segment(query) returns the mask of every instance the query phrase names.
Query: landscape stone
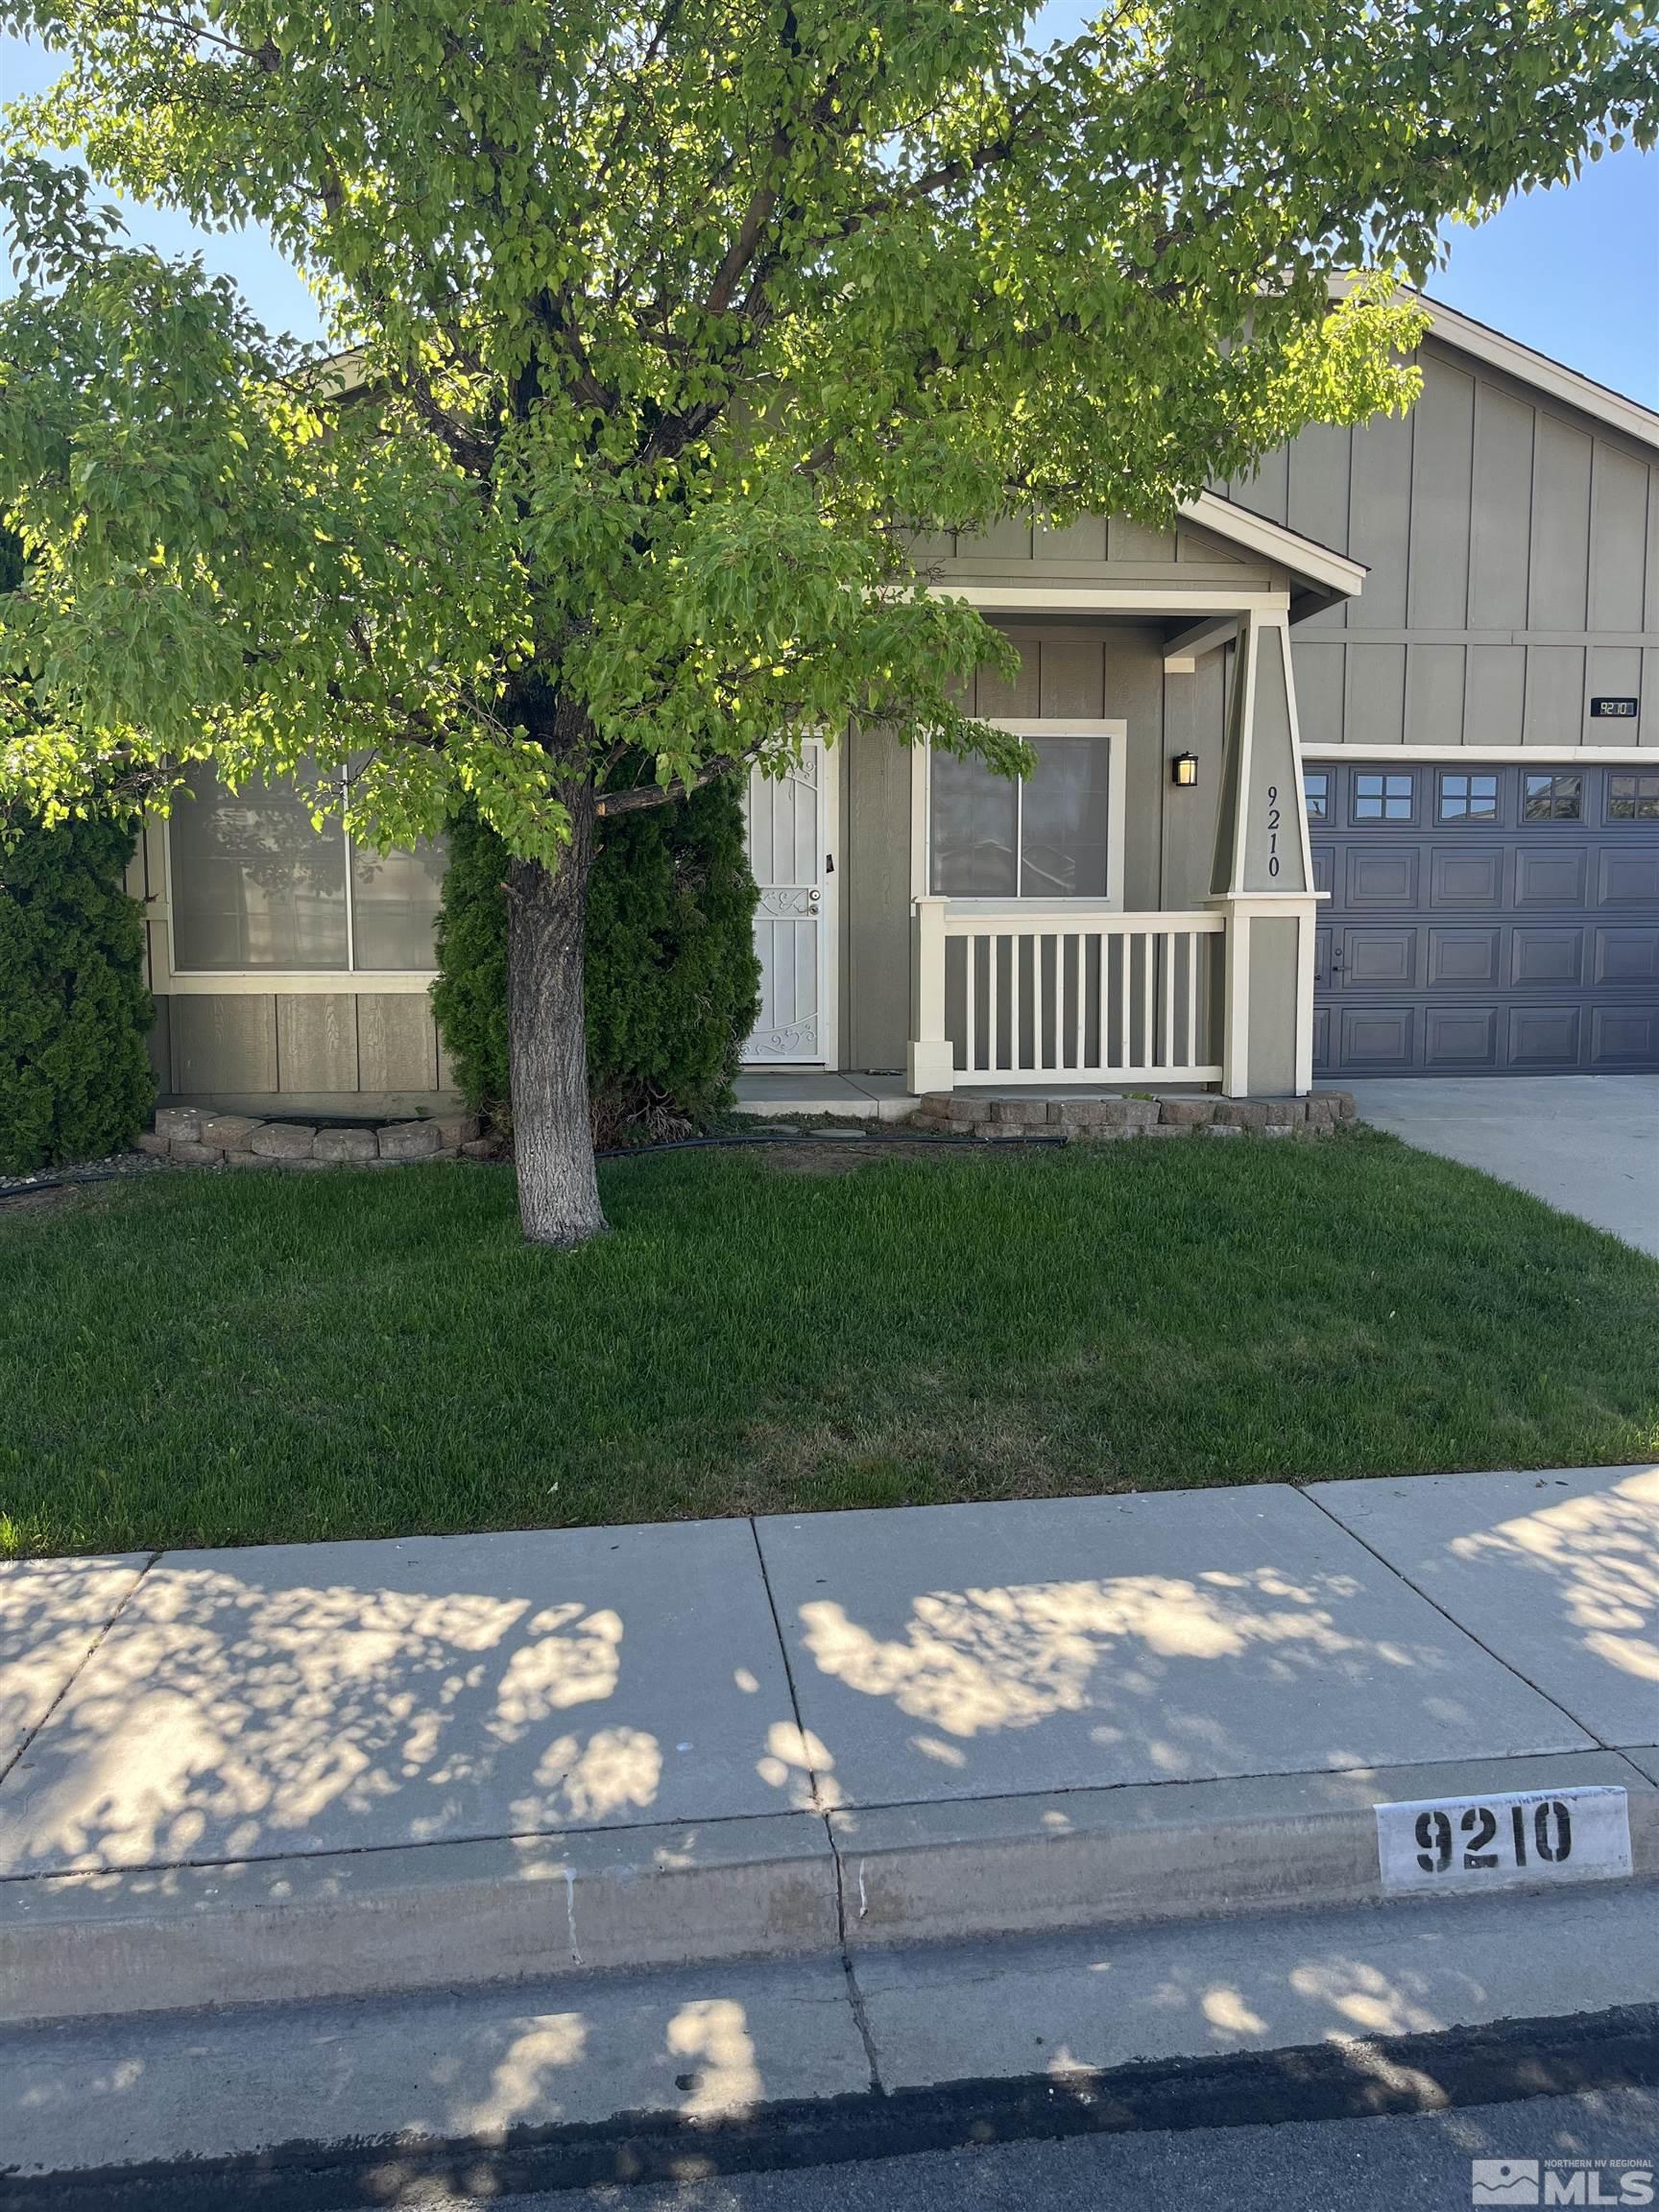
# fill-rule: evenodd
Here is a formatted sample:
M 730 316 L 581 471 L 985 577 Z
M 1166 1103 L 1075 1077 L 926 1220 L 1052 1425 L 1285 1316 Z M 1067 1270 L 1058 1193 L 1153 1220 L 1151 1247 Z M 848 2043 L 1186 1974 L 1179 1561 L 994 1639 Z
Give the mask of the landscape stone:
M 313 1125 L 269 1121 L 257 1127 L 250 1135 L 249 1147 L 255 1154 L 273 1159 L 288 1160 L 311 1156 L 317 1131 Z
M 175 1160 L 193 1165 L 216 1165 L 223 1156 L 221 1149 L 212 1145 L 184 1139 L 175 1139 L 170 1145 L 171 1155 Z
M 250 1148 L 250 1141 L 253 1131 L 262 1125 L 259 1118 L 228 1114 L 204 1118 L 200 1141 L 226 1150 L 245 1150 Z
M 333 1163 L 343 1162 L 359 1163 L 376 1158 L 377 1144 L 373 1132 L 366 1129 L 349 1128 L 332 1129 L 325 1128 L 318 1131 L 313 1149 L 314 1158 L 319 1162 Z
M 474 1113 L 456 1116 L 439 1117 L 435 1122 L 445 1146 L 450 1149 L 457 1149 L 479 1137 L 481 1123 Z
M 1216 1125 L 1259 1128 L 1265 1126 L 1269 1118 L 1269 1101 L 1242 1098 L 1223 1098 L 1216 1102 L 1214 1119 Z
M 157 1110 L 154 1118 L 155 1135 L 171 1141 L 180 1140 L 190 1142 L 201 1142 L 203 1115 L 200 1109 L 168 1107 Z
M 1197 1126 L 1209 1123 L 1214 1119 L 1217 1101 L 1209 1095 L 1189 1097 L 1166 1097 L 1161 1101 L 1159 1116 L 1161 1122 L 1173 1125 Z
M 375 1131 L 379 1158 L 388 1161 L 412 1161 L 435 1156 L 445 1147 L 437 1121 L 425 1120 L 388 1125 Z

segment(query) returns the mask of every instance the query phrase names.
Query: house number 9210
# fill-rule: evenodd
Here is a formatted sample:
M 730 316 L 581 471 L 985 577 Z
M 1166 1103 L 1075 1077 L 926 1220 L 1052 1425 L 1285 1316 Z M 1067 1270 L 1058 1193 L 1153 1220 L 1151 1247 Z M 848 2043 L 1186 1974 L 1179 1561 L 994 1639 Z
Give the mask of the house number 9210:
M 1571 1786 L 1553 1791 L 1378 1805 L 1376 1811 L 1381 1879 L 1384 1889 L 1435 1889 L 1628 1877 L 1631 1867 L 1626 1792 L 1617 1786 Z
M 1281 826 L 1278 786 L 1270 783 L 1266 790 L 1268 849 L 1267 871 L 1270 878 L 1276 878 L 1280 873 L 1280 861 L 1278 850 L 1278 837 Z

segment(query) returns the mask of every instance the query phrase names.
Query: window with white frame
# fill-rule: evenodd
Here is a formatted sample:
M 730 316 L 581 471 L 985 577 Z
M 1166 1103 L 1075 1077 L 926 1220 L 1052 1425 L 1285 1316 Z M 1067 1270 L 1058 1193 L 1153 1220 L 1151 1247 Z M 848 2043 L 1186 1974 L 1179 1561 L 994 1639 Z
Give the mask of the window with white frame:
M 173 805 L 169 825 L 173 969 L 178 973 L 432 971 L 445 857 L 442 839 L 382 855 L 347 839 L 337 821 L 316 830 L 307 803 L 291 783 L 252 784 L 233 794 L 207 764 L 197 764 Z
M 930 887 L 934 894 L 959 898 L 1105 899 L 1110 891 L 1112 739 L 1059 734 L 1028 737 L 1038 761 L 1032 776 L 1023 781 L 995 774 L 983 761 L 936 752 L 931 758 L 930 832 Z

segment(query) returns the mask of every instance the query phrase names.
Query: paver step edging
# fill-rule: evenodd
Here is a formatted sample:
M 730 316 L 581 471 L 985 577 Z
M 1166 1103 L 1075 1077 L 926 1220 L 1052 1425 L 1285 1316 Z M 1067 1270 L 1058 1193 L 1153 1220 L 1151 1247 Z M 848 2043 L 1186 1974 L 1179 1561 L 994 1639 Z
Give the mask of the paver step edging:
M 1374 1806 L 1381 1801 L 1617 1782 L 1628 1789 L 1634 1878 L 1659 1883 L 1659 1787 L 1614 1752 L 1596 1751 L 1395 1769 L 1150 1785 L 840 1812 L 794 1814 L 152 1870 L 18 1877 L 0 1882 L 0 2024 L 178 2010 L 219 2005 L 295 2002 L 789 1955 L 1381 1902 Z

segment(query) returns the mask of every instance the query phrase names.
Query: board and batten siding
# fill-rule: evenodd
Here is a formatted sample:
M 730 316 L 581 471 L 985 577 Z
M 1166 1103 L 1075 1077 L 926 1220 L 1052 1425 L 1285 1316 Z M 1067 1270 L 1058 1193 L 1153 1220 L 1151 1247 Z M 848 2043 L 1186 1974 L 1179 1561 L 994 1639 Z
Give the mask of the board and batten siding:
M 1299 622 L 1291 633 L 1302 736 L 1307 745 L 1343 744 L 1371 754 L 1394 747 L 1659 747 L 1659 466 L 1638 445 L 1434 339 L 1422 348 L 1423 396 L 1405 419 L 1378 419 L 1353 429 L 1315 426 L 1268 458 L 1255 476 L 1223 487 L 1234 501 L 1368 565 L 1363 592 Z M 1638 720 L 1590 719 L 1590 699 L 1603 694 L 1639 699 Z

